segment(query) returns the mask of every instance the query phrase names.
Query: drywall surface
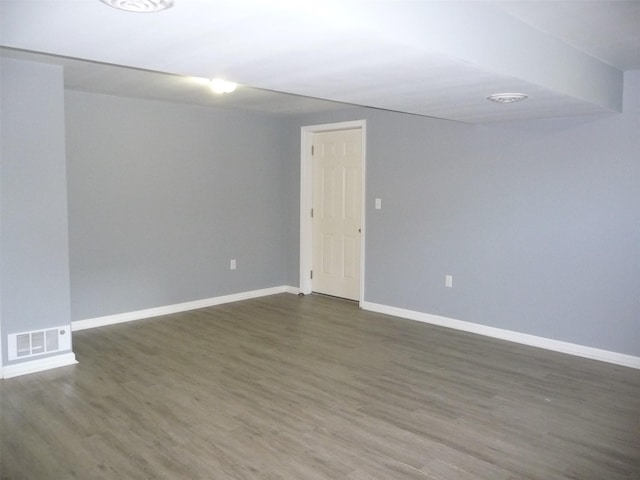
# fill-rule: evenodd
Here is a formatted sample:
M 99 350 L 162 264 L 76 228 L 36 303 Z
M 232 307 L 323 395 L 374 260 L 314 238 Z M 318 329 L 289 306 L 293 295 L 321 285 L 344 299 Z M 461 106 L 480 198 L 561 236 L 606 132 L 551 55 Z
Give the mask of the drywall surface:
M 70 324 L 70 291 L 68 253 L 67 190 L 66 186 L 63 75 L 61 67 L 2 58 L 1 65 L 1 142 L 0 203 L 2 238 L 0 246 L 2 360 L 4 365 L 8 364 L 6 338 L 9 334 Z
M 640 116 L 636 110 L 623 114 L 476 126 L 364 108 L 348 115 L 323 115 L 300 117 L 291 127 L 293 138 L 300 126 L 366 118 L 367 122 L 366 233 L 365 301 L 397 307 L 636 356 L 640 355 L 640 166 Z M 298 231 L 290 231 L 287 237 L 292 255 L 286 269 L 290 283 L 297 284 Z M 630 76 L 626 89 L 636 89 L 640 86 Z M 374 210 L 374 198 L 382 198 L 382 210 Z M 453 288 L 445 287 L 445 275 L 453 276 Z M 291 205 L 299 194 L 299 186 L 290 192 Z
M 284 190 L 284 135 L 288 132 L 278 117 L 152 101 L 66 91 L 71 270 L 72 318 L 78 320 L 209 298 L 284 284 L 285 227 L 282 213 Z M 236 259 L 237 270 L 230 270 L 231 259 Z

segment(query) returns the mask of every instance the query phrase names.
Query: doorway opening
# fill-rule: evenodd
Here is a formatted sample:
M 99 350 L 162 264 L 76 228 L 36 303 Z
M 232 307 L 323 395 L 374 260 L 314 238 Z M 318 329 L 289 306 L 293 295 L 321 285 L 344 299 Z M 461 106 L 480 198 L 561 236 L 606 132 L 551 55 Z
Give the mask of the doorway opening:
M 301 183 L 300 214 L 300 292 L 304 294 L 316 292 L 354 300 L 360 303 L 364 299 L 365 241 L 365 208 L 366 120 L 344 122 L 301 127 Z M 344 229 L 339 234 L 335 233 L 336 224 Z M 359 169 L 355 163 L 354 155 L 359 157 Z M 334 199 L 329 197 L 335 194 L 339 195 Z

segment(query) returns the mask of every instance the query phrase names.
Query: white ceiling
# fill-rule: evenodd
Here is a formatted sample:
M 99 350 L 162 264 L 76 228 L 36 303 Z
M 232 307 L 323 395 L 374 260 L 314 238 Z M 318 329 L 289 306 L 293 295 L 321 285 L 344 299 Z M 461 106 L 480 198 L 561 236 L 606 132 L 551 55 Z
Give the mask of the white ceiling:
M 333 108 L 315 98 L 475 123 L 615 112 L 622 109 L 623 71 L 640 68 L 640 0 L 560 1 L 440 1 L 366 0 L 175 0 L 175 7 L 161 13 L 143 14 L 118 11 L 96 0 L 0 0 L 0 44 L 4 55 L 24 55 L 14 49 L 56 55 L 51 61 L 64 64 L 67 88 L 149 98 L 164 98 L 191 103 L 237 105 L 265 111 L 300 112 Z M 249 88 L 214 101 L 206 89 L 184 76 L 209 78 L 219 76 L 261 89 L 291 93 L 298 97 L 285 97 Z M 502 91 L 527 93 L 530 97 L 522 103 L 503 105 L 487 102 L 486 95 Z M 115 69 L 114 65 L 134 68 Z
M 118 66 L 20 50 L 16 50 L 0 47 L 0 57 L 58 65 L 64 67 L 65 88 L 72 90 L 155 100 L 167 100 L 178 103 L 245 110 L 270 114 L 291 115 L 329 111 L 347 108 L 351 106 L 335 102 L 243 86 L 239 86 L 232 95 L 220 95 L 212 94 L 208 80 L 204 79 Z

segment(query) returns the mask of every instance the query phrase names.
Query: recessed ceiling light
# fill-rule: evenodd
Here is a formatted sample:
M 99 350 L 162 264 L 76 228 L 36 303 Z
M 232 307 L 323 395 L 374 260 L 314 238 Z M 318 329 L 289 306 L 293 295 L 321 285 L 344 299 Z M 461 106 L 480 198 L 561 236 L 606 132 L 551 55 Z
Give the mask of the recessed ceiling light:
M 129 12 L 142 13 L 150 13 L 162 11 L 172 7 L 175 0 L 99 0 L 112 7 Z
M 221 94 L 230 93 L 236 90 L 237 84 L 233 82 L 227 81 L 219 78 L 215 78 L 210 81 L 210 86 L 212 90 L 216 93 Z
M 529 95 L 522 93 L 498 93 L 485 97 L 490 101 L 498 103 L 512 103 L 521 101 L 526 99 Z

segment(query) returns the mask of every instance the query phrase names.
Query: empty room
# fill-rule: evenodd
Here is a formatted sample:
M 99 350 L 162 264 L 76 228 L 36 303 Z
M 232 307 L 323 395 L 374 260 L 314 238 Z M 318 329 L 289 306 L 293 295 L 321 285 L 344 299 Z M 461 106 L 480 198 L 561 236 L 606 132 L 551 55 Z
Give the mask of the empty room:
M 0 476 L 1 480 L 128 479 L 632 480 L 640 478 L 640 1 L 406 1 L 0 0 Z

